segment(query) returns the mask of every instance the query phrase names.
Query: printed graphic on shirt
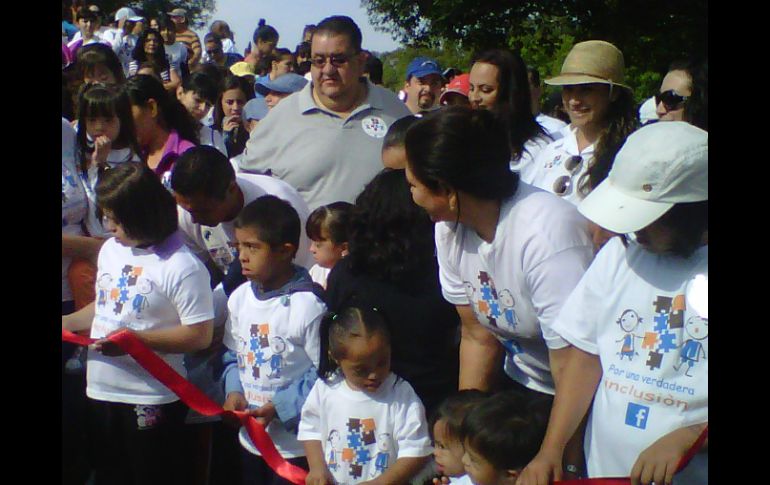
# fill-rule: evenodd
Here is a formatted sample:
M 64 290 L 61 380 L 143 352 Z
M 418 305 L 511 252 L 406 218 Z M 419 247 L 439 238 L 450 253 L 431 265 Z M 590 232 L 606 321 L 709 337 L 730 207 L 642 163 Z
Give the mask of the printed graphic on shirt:
M 251 324 L 250 329 L 250 338 L 248 342 L 239 338 L 240 348 L 237 356 L 239 369 L 244 373 L 250 370 L 252 378 L 256 380 L 263 379 L 280 379 L 283 365 L 283 359 L 287 346 L 286 341 L 280 336 L 270 336 L 270 326 L 267 322 L 262 324 Z
M 618 364 L 611 363 L 603 378 L 603 386 L 608 391 L 614 391 L 637 400 L 687 411 L 690 404 L 687 397 L 696 395 L 696 389 L 700 378 L 691 371 L 702 366 L 702 362 L 707 359 L 708 319 L 696 314 L 685 319 L 686 302 L 684 294 L 673 296 L 657 296 L 646 314 L 653 317 L 649 321 L 634 309 L 625 309 L 616 321 L 619 338 L 615 339 L 619 346 L 617 353 Z M 650 408 L 629 401 L 629 407 L 625 419 L 626 424 L 642 429 L 646 426 Z M 638 372 L 642 369 L 650 372 Z
M 203 229 L 202 236 L 206 247 L 210 256 L 217 266 L 225 271 L 237 257 L 237 251 L 232 245 L 227 237 L 221 227 L 207 227 Z
M 387 432 L 378 435 L 374 418 L 349 418 L 347 422 L 347 435 L 344 443 L 348 446 L 342 447 L 342 440 L 337 430 L 331 430 L 327 439 L 329 446 L 326 454 L 328 468 L 338 476 L 350 477 L 355 480 L 363 477 L 365 473 L 371 478 L 379 475 L 390 465 L 390 436 Z
M 473 304 L 475 313 L 482 323 L 487 323 L 489 326 L 497 328 L 505 328 L 512 331 L 516 329 L 517 324 L 517 320 L 514 308 L 515 303 L 511 290 L 504 289 L 498 293 L 493 280 L 488 273 L 484 271 L 480 271 L 478 276 L 479 286 L 478 292 L 471 282 L 464 281 L 465 290 L 468 298 Z
M 382 138 L 386 135 L 388 127 L 384 120 L 382 118 L 375 116 L 371 116 L 363 118 L 361 123 L 363 129 L 366 134 L 372 137 L 377 138 Z
M 111 305 L 112 310 L 115 315 L 128 314 L 133 312 L 136 319 L 141 319 L 144 311 L 149 307 L 148 296 L 153 290 L 153 284 L 149 279 L 141 277 L 144 268 L 126 265 L 122 269 L 120 275 L 116 278 L 106 272 L 100 275 L 97 282 L 97 306 L 106 306 Z

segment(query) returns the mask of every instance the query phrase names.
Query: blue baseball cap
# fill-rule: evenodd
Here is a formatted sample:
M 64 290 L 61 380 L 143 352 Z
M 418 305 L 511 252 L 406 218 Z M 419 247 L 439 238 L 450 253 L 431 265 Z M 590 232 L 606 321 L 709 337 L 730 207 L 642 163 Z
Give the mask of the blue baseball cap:
M 258 121 L 262 119 L 268 114 L 269 110 L 264 98 L 253 98 L 246 103 L 243 110 L 244 116 L 246 120 L 256 120 Z
M 308 80 L 301 76 L 295 73 L 286 73 L 271 81 L 269 78 L 258 80 L 255 84 L 255 91 L 265 97 L 270 91 L 274 91 L 284 93 L 293 93 L 299 91 L 307 84 Z
M 406 79 L 408 80 L 413 76 L 420 78 L 432 74 L 442 75 L 442 72 L 438 64 L 435 60 L 425 57 L 417 57 L 411 61 L 406 70 Z

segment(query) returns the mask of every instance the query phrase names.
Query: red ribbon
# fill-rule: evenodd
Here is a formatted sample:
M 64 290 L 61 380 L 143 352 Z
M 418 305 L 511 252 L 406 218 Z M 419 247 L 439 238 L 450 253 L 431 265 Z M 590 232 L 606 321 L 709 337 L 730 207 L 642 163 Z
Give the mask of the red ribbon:
M 124 351 L 135 359 L 139 365 L 176 394 L 180 399 L 192 409 L 203 415 L 208 416 L 228 415 L 236 417 L 246 429 L 249 436 L 267 464 L 281 477 L 297 485 L 304 485 L 307 471 L 288 462 L 281 456 L 264 427 L 252 416 L 242 411 L 226 411 L 178 373 L 144 344 L 130 331 L 124 329 L 110 335 L 107 339 L 115 343 Z M 62 328 L 62 340 L 84 346 L 90 345 L 97 340 L 76 334 Z
M 613 478 L 592 478 L 572 480 L 555 481 L 553 485 L 630 485 L 630 478 L 611 477 Z M 684 469 L 697 452 L 699 451 L 708 435 L 708 427 L 707 425 L 685 455 L 680 460 L 675 473 L 677 473 Z

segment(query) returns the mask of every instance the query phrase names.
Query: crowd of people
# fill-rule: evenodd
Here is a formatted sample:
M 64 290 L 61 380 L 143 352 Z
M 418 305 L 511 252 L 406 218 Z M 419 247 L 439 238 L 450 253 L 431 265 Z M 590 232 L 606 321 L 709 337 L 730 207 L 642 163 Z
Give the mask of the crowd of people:
M 109 338 L 126 330 L 226 410 L 246 412 L 263 425 L 282 457 L 307 472 L 306 484 L 408 484 L 543 485 L 566 478 L 630 477 L 633 484 L 707 484 L 708 440 L 699 440 L 689 465 L 679 464 L 708 428 L 708 71 L 704 59 L 672 60 L 658 92 L 637 106 L 619 47 L 599 39 L 574 44 L 557 75 L 544 78 L 516 52 L 503 47 L 476 53 L 469 66 L 443 67 L 427 56 L 411 60 L 398 94 L 382 86 L 382 62 L 365 49 L 360 29 L 349 16 L 330 16 L 304 28 L 303 41 L 292 50 L 279 46 L 280 34 L 262 18 L 243 52 L 225 21 L 216 20 L 202 39 L 191 29 L 187 10 L 178 7 L 155 19 L 124 6 L 108 16 L 96 6 L 79 1 L 62 9 L 62 328 L 96 340 L 88 348 L 62 343 L 62 479 L 71 484 L 291 484 L 269 465 L 240 422 L 196 413 Z M 543 105 L 543 82 L 556 91 Z

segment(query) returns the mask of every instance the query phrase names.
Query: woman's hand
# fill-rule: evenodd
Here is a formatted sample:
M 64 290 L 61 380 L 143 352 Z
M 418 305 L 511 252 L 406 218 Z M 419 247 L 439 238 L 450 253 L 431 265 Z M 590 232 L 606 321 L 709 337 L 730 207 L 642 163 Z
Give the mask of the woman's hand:
M 108 137 L 104 135 L 99 135 L 94 141 L 94 150 L 92 158 L 93 163 L 97 165 L 105 165 L 107 161 L 107 158 L 111 150 L 112 141 Z
M 547 485 L 562 478 L 562 453 L 556 450 L 543 450 L 542 448 L 532 461 L 523 469 L 516 482 L 516 485 Z
M 661 437 L 640 454 L 631 471 L 630 476 L 632 485 L 648 484 L 654 481 L 655 485 L 671 484 L 678 465 L 681 460 L 696 440 L 705 425 L 700 426 L 680 428 Z
M 315 468 L 311 468 L 306 477 L 305 481 L 306 485 L 334 485 L 336 482 L 333 476 L 326 466 L 322 467 Z
M 223 118 L 223 131 L 229 132 L 237 128 L 241 125 L 241 117 L 238 115 L 234 115 Z

